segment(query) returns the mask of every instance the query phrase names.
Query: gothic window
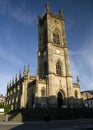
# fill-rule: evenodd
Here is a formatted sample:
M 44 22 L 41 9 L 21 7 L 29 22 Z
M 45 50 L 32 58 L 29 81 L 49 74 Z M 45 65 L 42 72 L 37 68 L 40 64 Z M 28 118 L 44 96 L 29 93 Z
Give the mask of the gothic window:
M 18 84 L 17 89 L 18 90 L 20 90 L 20 86 Z
M 78 93 L 76 89 L 75 92 L 75 98 L 78 98 Z
M 9 91 L 7 95 L 10 96 Z
M 54 44 L 55 44 L 59 45 L 60 43 L 60 39 L 58 29 L 56 28 L 53 33 L 53 40 Z
M 18 102 L 18 97 L 16 97 L 16 102 Z
M 12 89 L 11 91 L 11 96 L 12 94 Z
M 58 45 L 60 44 L 59 38 L 59 34 L 58 34 L 54 32 L 53 35 L 53 42 Z
M 43 87 L 41 91 L 41 96 L 44 97 L 45 95 L 45 88 Z
M 56 74 L 58 75 L 62 75 L 62 68 L 61 61 L 59 59 L 56 64 Z
M 12 100 L 12 105 L 14 102 L 14 97 Z
M 16 88 L 14 88 L 14 94 L 16 92 Z

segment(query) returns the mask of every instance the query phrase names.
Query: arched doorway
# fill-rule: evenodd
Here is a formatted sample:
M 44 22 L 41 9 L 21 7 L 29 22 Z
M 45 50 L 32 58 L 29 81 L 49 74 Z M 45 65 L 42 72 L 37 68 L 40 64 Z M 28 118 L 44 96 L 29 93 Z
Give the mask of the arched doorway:
M 62 94 L 60 91 L 57 96 L 57 104 L 60 109 L 63 103 L 63 99 Z

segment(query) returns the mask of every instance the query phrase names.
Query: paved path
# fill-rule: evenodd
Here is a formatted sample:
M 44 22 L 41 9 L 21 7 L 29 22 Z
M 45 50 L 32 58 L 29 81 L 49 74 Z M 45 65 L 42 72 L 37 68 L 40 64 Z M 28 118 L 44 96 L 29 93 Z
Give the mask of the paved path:
M 93 119 L 79 119 L 77 120 L 67 120 L 51 121 L 47 122 L 41 121 L 33 122 L 35 121 L 29 122 L 21 122 L 17 123 L 9 122 L 1 122 L 0 125 L 0 130 L 90 130 L 90 129 L 92 130 L 93 128 Z

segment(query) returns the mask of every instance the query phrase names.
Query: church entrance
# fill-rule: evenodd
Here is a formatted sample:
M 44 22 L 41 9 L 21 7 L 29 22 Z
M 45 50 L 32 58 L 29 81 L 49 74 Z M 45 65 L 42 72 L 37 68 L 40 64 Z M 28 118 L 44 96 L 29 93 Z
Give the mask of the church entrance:
M 60 91 L 57 96 L 57 104 L 60 109 L 63 104 L 63 101 L 62 94 Z

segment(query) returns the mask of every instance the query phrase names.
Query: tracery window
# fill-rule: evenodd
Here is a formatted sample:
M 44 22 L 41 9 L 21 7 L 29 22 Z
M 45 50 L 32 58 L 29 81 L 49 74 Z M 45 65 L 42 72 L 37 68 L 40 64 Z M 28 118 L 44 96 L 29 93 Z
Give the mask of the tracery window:
M 60 60 L 58 60 L 56 64 L 56 74 L 58 75 L 62 75 L 62 65 Z
M 75 92 L 75 98 L 78 98 L 78 93 L 76 89 Z
M 58 45 L 60 44 L 59 35 L 58 33 L 54 32 L 53 35 L 53 42 Z
M 45 88 L 43 87 L 41 91 L 41 96 L 44 97 L 45 95 Z
M 57 28 L 55 28 L 53 32 L 53 40 L 54 44 L 55 44 L 59 45 L 60 43 L 60 39 L 59 32 Z
M 18 85 L 17 88 L 17 90 L 20 90 L 20 85 Z

